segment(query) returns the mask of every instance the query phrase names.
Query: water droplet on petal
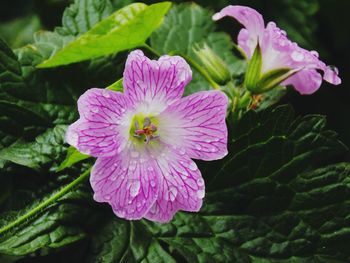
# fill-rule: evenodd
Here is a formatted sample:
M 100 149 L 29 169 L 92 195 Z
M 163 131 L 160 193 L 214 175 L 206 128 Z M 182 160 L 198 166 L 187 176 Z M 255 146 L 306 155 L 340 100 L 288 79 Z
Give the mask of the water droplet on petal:
M 205 138 L 205 142 L 210 143 L 213 141 L 209 138 L 207 138 L 206 140 Z
M 209 151 L 213 153 L 218 151 L 219 150 L 215 147 L 211 147 L 210 149 L 211 150 Z
M 102 94 L 105 98 L 109 98 L 110 96 L 110 94 L 108 90 L 104 89 L 102 92 Z
M 111 182 L 112 181 L 115 181 L 117 179 L 117 175 L 114 175 L 110 177 Z
M 137 206 L 138 208 L 141 207 L 142 203 L 141 202 L 137 202 Z
M 190 175 L 185 171 L 180 171 L 180 172 L 184 177 L 188 177 Z
M 95 107 L 90 110 L 94 113 L 98 113 L 99 112 L 99 108 Z
M 172 200 L 172 203 L 175 199 L 177 195 L 177 189 L 174 187 L 170 187 L 169 192 L 169 198 L 171 202 Z
M 314 56 L 318 58 L 319 57 L 319 53 L 317 51 L 313 50 L 310 52 L 313 56 Z
M 198 193 L 196 193 L 198 198 L 203 198 L 205 195 L 205 191 L 202 189 L 201 189 L 196 192 Z
M 103 141 L 99 143 L 98 146 L 103 147 L 105 147 L 109 145 L 109 142 Z
M 204 180 L 202 178 L 198 178 L 197 181 L 197 185 L 199 186 L 203 186 L 204 184 Z
M 293 51 L 291 55 L 292 59 L 297 62 L 299 62 L 303 60 L 304 58 L 304 54 L 300 53 L 302 52 L 297 51 Z
M 196 144 L 195 147 L 197 150 L 201 150 L 202 148 L 200 144 Z
M 198 169 L 195 163 L 193 162 L 191 162 L 188 167 L 190 170 L 195 171 Z
M 130 196 L 134 197 L 138 195 L 140 188 L 140 183 L 139 181 L 135 181 L 131 184 L 130 189 Z
M 179 151 L 180 156 L 181 155 L 184 155 L 186 152 L 182 147 Z
M 151 186 L 154 187 L 156 186 L 156 184 L 154 180 L 151 180 L 150 183 Z
M 105 199 L 108 200 L 112 199 L 111 198 L 111 196 L 109 195 L 105 195 Z

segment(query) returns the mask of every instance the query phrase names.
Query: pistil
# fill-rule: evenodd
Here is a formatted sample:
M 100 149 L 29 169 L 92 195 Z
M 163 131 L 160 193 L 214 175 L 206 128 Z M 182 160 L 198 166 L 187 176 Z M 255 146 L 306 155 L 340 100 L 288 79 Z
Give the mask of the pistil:
M 159 138 L 159 136 L 154 134 L 157 130 L 157 127 L 153 124 L 152 124 L 150 119 L 149 117 L 145 117 L 142 129 L 141 130 L 138 121 L 136 120 L 134 124 L 135 126 L 135 131 L 133 136 L 137 138 L 142 138 L 143 135 L 145 138 L 144 140 L 146 143 L 147 144 L 151 141 L 155 139 Z

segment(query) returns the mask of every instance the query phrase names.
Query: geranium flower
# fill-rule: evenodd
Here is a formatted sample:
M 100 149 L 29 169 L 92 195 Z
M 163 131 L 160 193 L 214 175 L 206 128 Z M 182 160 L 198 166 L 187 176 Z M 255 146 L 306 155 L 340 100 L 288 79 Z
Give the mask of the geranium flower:
M 287 79 L 281 84 L 286 85 L 293 85 L 296 90 L 302 94 L 310 94 L 315 92 L 320 86 L 322 82 L 322 75 L 317 71 L 323 71 L 323 79 L 330 83 L 337 85 L 341 83 L 341 79 L 338 76 L 338 70 L 334 67 L 328 66 L 318 58 L 318 53 L 315 51 L 309 51 L 302 48 L 287 38 L 286 32 L 277 27 L 274 22 L 269 22 L 265 28 L 263 16 L 251 7 L 238 6 L 227 6 L 218 13 L 213 16 L 213 20 L 218 20 L 226 16 L 229 16 L 234 18 L 245 27 L 239 32 L 238 39 L 238 44 L 244 51 L 248 59 L 250 59 L 258 43 L 261 49 L 262 55 L 262 74 L 271 70 L 279 68 L 287 68 L 300 70 L 298 72 Z
M 130 53 L 126 63 L 123 81 L 124 93 L 94 88 L 85 92 L 78 100 L 80 119 L 69 127 L 66 137 L 67 142 L 83 153 L 97 157 L 90 179 L 96 201 L 109 203 L 117 216 L 132 220 L 144 218 L 160 222 L 168 222 L 178 210 L 191 211 L 200 211 L 205 193 L 205 184 L 197 165 L 190 159 L 213 160 L 223 158 L 227 153 L 227 129 L 225 121 L 227 98 L 225 94 L 219 91 L 203 91 L 181 98 L 185 87 L 193 76 L 190 68 L 183 58 L 176 56 L 161 56 L 158 61 L 148 59 L 141 51 L 137 50 Z

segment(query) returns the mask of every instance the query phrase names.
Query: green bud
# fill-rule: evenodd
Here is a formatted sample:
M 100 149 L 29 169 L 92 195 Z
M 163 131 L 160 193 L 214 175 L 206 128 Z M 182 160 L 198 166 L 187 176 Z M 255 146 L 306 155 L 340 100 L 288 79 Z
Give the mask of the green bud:
M 272 70 L 271 70 L 263 74 L 257 84 L 256 91 L 256 93 L 263 93 L 268 91 L 276 87 L 282 82 L 290 77 L 300 71 L 300 69 L 280 68 Z
M 247 89 L 253 93 L 256 93 L 257 85 L 260 79 L 262 66 L 262 55 L 261 50 L 259 44 L 257 44 L 257 45 L 252 56 L 252 57 L 248 63 L 247 70 L 245 75 L 245 79 L 244 84 Z
M 262 62 L 263 64 L 261 49 L 258 43 L 252 57 L 248 64 L 244 82 L 245 86 L 251 93 L 255 94 L 259 94 L 264 93 L 278 86 L 282 82 L 290 77 L 300 71 L 300 69 L 280 68 L 274 69 L 269 71 L 265 73 L 262 73 Z
M 217 83 L 220 85 L 225 85 L 231 79 L 229 70 L 227 64 L 207 45 L 205 43 L 203 47 L 196 46 L 193 50 L 197 57 L 199 58 L 210 77 Z

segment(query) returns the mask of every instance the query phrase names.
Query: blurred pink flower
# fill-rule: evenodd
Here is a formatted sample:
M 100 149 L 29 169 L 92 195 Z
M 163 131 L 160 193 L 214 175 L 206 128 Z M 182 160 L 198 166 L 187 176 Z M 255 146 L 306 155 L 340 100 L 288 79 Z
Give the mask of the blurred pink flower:
M 337 85 L 341 83 L 341 79 L 338 76 L 338 70 L 334 67 L 328 66 L 318 58 L 318 53 L 315 51 L 309 51 L 300 47 L 295 43 L 288 39 L 286 32 L 277 27 L 274 22 L 269 22 L 265 28 L 263 16 L 251 7 L 238 6 L 227 6 L 212 17 L 215 21 L 227 16 L 233 17 L 245 27 L 239 32 L 238 39 L 238 44 L 244 51 L 248 59 L 250 59 L 258 42 L 262 52 L 263 61 L 262 70 L 262 74 L 274 69 L 281 68 L 299 69 L 300 71 L 287 79 L 281 84 L 286 85 L 293 85 L 296 90 L 302 94 L 312 94 L 319 88 L 322 82 L 322 75 L 317 71 L 323 71 L 323 79 L 328 82 Z
M 90 180 L 96 201 L 109 203 L 117 216 L 132 220 L 144 218 L 160 222 L 169 222 L 178 210 L 199 211 L 205 194 L 204 181 L 195 163 L 192 159 L 213 160 L 223 158 L 227 153 L 227 130 L 225 119 L 228 99 L 224 93 L 217 91 L 203 91 L 181 98 L 185 87 L 193 76 L 190 68 L 183 58 L 176 56 L 161 56 L 158 61 L 148 59 L 140 50 L 132 51 L 127 60 L 123 79 L 124 93 L 103 89 L 90 89 L 78 99 L 78 108 L 81 118 L 69 127 L 66 137 L 67 142 L 83 153 L 98 157 L 92 170 Z

